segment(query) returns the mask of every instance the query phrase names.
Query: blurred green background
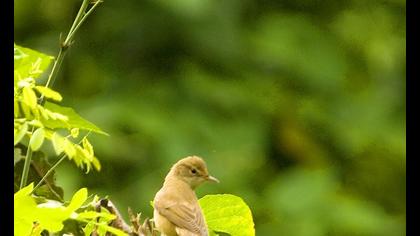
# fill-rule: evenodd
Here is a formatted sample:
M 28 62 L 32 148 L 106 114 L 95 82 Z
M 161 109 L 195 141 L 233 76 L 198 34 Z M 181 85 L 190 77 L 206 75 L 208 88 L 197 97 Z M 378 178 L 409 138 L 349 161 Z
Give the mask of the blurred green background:
M 91 139 L 103 167 L 102 171 L 85 174 L 71 162 L 61 164 L 56 179 L 64 189 L 66 200 L 80 187 L 87 186 L 90 192 L 109 196 L 125 215 L 128 206 L 146 216 L 153 216 L 150 204 L 171 164 L 185 156 L 194 154 L 204 157 L 212 174 L 222 181 L 217 185 L 208 184 L 198 189 L 198 195 L 228 193 L 240 196 L 248 203 L 253 213 L 257 235 L 274 236 L 368 235 L 389 236 L 405 235 L 406 210 L 405 67 L 405 1 L 395 0 L 284 0 L 280 1 L 268 0 L 142 0 L 120 1 L 105 0 L 78 33 L 75 43 L 68 53 L 54 87 L 64 95 L 63 105 L 72 107 L 82 115 L 109 133 L 110 137 L 92 135 Z M 15 0 L 15 16 L 14 36 L 16 44 L 56 56 L 60 33 L 66 34 L 82 1 L 73 0 L 47 0 L 31 1 Z

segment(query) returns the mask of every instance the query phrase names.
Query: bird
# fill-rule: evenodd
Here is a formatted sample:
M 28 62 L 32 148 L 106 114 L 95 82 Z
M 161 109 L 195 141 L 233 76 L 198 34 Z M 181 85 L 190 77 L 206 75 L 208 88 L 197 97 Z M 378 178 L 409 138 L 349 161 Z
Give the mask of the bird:
M 156 229 L 161 232 L 161 236 L 209 236 L 207 225 L 194 190 L 199 186 L 205 182 L 214 182 L 219 183 L 219 180 L 209 174 L 206 163 L 201 157 L 195 156 L 189 156 L 180 160 L 173 165 L 165 178 L 162 188 L 156 194 L 153 201 L 154 212 L 153 219 Z

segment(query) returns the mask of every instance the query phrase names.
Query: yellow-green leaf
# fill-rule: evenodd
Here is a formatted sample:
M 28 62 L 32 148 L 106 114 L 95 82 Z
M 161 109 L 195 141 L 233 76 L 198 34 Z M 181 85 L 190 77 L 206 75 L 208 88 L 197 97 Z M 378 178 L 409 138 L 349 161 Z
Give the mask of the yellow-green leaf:
M 89 221 L 83 229 L 83 230 L 86 236 L 87 235 L 91 235 L 91 234 L 93 231 L 95 226 L 95 222 L 92 220 L 93 221 Z
M 79 134 L 79 129 L 78 128 L 74 128 L 70 130 L 72 131 L 70 132 L 72 137 L 75 138 L 77 138 Z
M 14 102 L 14 116 L 15 118 L 19 117 L 20 112 L 19 109 L 19 104 L 17 99 L 15 97 Z
M 128 234 L 121 230 L 102 223 L 103 224 L 97 224 L 97 225 L 99 229 L 97 230 L 104 232 L 109 232 L 117 236 L 128 236 Z
M 76 153 L 76 148 L 75 150 L 74 144 L 67 139 L 64 140 L 63 148 L 64 146 L 64 151 L 66 154 L 70 159 L 74 157 Z
M 36 86 L 35 89 L 43 95 L 48 98 L 52 99 L 56 101 L 60 101 L 62 100 L 62 96 L 57 92 L 47 87 L 41 86 Z
M 33 118 L 32 114 L 31 114 L 29 106 L 24 102 L 21 102 L 20 104 L 20 108 L 21 107 L 25 118 L 27 118 L 29 120 Z
M 37 128 L 39 129 L 35 130 L 31 137 L 29 145 L 30 145 L 31 149 L 35 151 L 39 149 L 43 143 L 45 136 L 45 132 L 43 128 Z
M 254 224 L 251 212 L 249 208 L 245 202 L 239 197 L 234 195 L 228 194 L 218 194 L 216 195 L 207 195 L 200 199 L 199 202 L 206 220 L 209 230 L 218 232 L 222 232 L 230 234 L 232 236 L 254 236 L 255 234 Z
M 60 135 L 56 132 L 54 132 L 51 139 L 53 146 L 54 149 L 57 155 L 58 155 L 63 152 L 64 148 L 65 138 Z
M 81 207 L 84 202 L 86 201 L 88 192 L 87 193 L 87 188 L 83 188 L 79 190 L 78 190 L 73 196 L 69 205 L 67 208 L 67 211 L 72 212 L 76 210 Z
M 101 166 L 99 161 L 94 155 L 92 162 L 93 165 L 96 170 L 99 171 L 101 170 Z
M 23 123 L 18 131 L 14 136 L 14 145 L 17 145 L 20 141 L 25 135 L 28 129 L 28 125 L 25 121 L 25 123 Z
M 65 123 L 59 121 L 49 120 L 48 120 L 44 122 L 45 126 L 51 128 L 51 129 L 60 128 L 78 128 L 80 129 L 92 131 L 101 134 L 108 135 L 108 134 L 92 123 L 83 118 L 72 109 L 72 108 L 60 106 L 56 104 L 48 102 L 45 103 L 45 108 L 53 112 L 55 112 L 63 115 L 67 117 L 68 117 L 68 121 Z
M 31 183 L 14 194 L 14 235 L 19 236 L 25 236 L 30 235 L 33 226 L 33 222 L 36 221 L 37 216 L 36 215 L 36 203 L 34 199 L 29 195 L 33 188 L 33 183 Z
M 15 54 L 14 57 L 14 70 L 15 78 L 18 74 L 22 79 L 29 77 L 37 78 L 49 65 L 53 58 L 54 57 L 39 52 L 31 49 L 22 47 L 15 44 L 14 49 Z
M 82 141 L 83 148 L 87 151 L 88 155 L 92 157 L 94 156 L 94 152 L 93 147 L 90 143 L 86 137 L 84 137 Z
M 30 108 L 35 109 L 36 109 L 37 102 L 37 98 L 35 92 L 29 86 L 23 87 L 22 91 L 23 99 L 23 100 Z

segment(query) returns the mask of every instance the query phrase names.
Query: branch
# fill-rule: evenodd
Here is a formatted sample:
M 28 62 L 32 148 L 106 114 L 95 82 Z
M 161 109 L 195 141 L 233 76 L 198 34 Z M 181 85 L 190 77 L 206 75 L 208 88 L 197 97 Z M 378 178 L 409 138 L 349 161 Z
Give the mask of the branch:
M 154 228 L 152 221 L 146 218 L 142 225 L 140 218 L 141 214 L 137 214 L 135 217 L 130 207 L 127 212 L 129 213 L 131 226 L 126 223 L 121 215 L 119 211 L 112 202 L 108 199 L 101 199 L 95 207 L 96 211 L 100 212 L 102 207 L 103 207 L 116 216 L 116 219 L 111 222 L 110 226 L 121 230 L 127 233 L 131 236 L 158 236 L 157 232 Z M 92 236 L 96 236 L 98 235 L 94 230 Z

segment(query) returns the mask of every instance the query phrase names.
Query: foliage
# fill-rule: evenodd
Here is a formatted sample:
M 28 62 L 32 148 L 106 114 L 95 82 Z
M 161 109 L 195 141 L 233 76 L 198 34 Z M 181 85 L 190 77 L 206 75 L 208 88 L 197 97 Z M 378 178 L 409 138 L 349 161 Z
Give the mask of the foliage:
M 15 116 L 14 121 L 15 165 L 22 159 L 27 160 L 21 155 L 24 145 L 27 150 L 40 151 L 45 139 L 49 140 L 54 148 L 56 155 L 65 154 L 81 168 L 86 167 L 88 173 L 92 165 L 100 171 L 100 164 L 94 154 L 93 148 L 85 135 L 78 144 L 73 140 L 79 136 L 79 130 L 86 130 L 106 134 L 96 126 L 80 117 L 74 110 L 52 103 L 38 104 L 38 99 L 44 97 L 53 101 L 62 101 L 61 94 L 47 87 L 37 85 L 36 80 L 48 66 L 53 57 L 25 48 L 21 47 L 15 44 L 14 52 L 15 66 L 15 85 L 14 90 Z M 30 195 L 34 190 L 33 183 L 17 191 L 14 196 L 15 227 L 15 236 L 39 235 L 45 230 L 51 233 L 61 231 L 64 226 L 64 221 L 72 219 L 81 222 L 85 225 L 83 229 L 86 235 L 90 235 L 93 230 L 97 230 L 100 236 L 110 231 L 116 235 L 126 235 L 125 233 L 107 225 L 116 217 L 103 209 L 99 213 L 93 209 L 97 200 L 97 196 L 89 205 L 91 209 L 85 208 L 81 211 L 82 205 L 87 199 L 87 189 L 83 188 L 76 192 L 67 206 L 58 201 L 48 199 L 45 192 L 41 198 Z M 68 131 L 64 136 L 59 132 L 63 130 Z M 42 160 L 33 159 L 40 164 Z M 37 201 L 41 199 L 43 203 L 37 204 Z M 29 144 L 25 139 L 29 139 Z
M 83 29 L 86 33 L 75 39 L 86 43 L 76 43 L 62 67 L 65 72 L 54 86 L 63 95 L 66 106 L 77 108 L 79 113 L 113 136 L 88 136 L 102 165 L 102 172 L 91 171 L 89 179 L 74 169 L 72 163 L 63 162 L 57 169 L 59 185 L 67 192 L 75 192 L 81 185 L 93 192 L 110 194 L 122 210 L 130 206 L 150 216 L 152 211 L 148 203 L 153 198 L 170 166 L 181 157 L 193 154 L 204 157 L 212 174 L 222 181 L 220 185 L 208 185 L 198 190 L 197 195 L 228 192 L 242 197 L 251 208 L 257 235 L 317 236 L 321 235 L 404 236 L 406 223 L 405 80 L 405 32 L 406 0 L 311 1 L 305 0 L 244 0 L 210 1 L 203 0 L 143 1 L 107 1 L 106 5 Z M 49 53 L 62 29 L 68 25 L 68 11 L 77 7 L 75 0 L 45 1 L 41 4 L 29 4 L 22 0 L 15 0 L 15 37 L 20 45 L 28 45 Z
M 99 235 L 104 235 L 108 231 L 119 236 L 126 235 L 125 233 L 107 225 L 116 217 L 103 209 L 100 213 L 94 210 L 98 198 L 95 196 L 93 200 L 84 207 L 81 206 L 87 201 L 87 189 L 83 188 L 76 192 L 67 206 L 59 202 L 42 198 L 43 199 L 37 199 L 30 195 L 33 190 L 33 183 L 30 184 L 14 194 L 14 212 L 15 216 L 14 223 L 14 235 L 21 236 L 38 235 L 45 230 L 51 232 L 57 232 L 62 230 L 64 226 L 64 221 L 71 219 L 82 222 L 86 225 L 83 229 L 85 235 L 89 235 L 97 226 Z M 37 205 L 37 200 L 43 202 L 38 204 Z M 78 210 L 81 212 L 76 212 Z
M 56 65 L 58 61 L 64 59 L 61 50 L 45 86 L 39 84 L 39 79 L 54 58 L 45 54 L 14 44 L 14 159 L 15 171 L 14 220 L 15 236 L 39 235 L 43 232 L 55 233 L 64 230 L 64 223 L 70 220 L 78 221 L 86 235 L 90 235 L 94 230 L 100 235 L 105 235 L 107 231 L 119 236 L 127 234 L 122 231 L 108 225 L 116 217 L 103 209 L 95 209 L 99 197 L 95 197 L 87 206 L 81 206 L 87 201 L 87 189 L 83 188 L 76 192 L 68 204 L 62 203 L 63 193 L 62 189 L 56 186 L 53 176 L 54 168 L 62 161 L 65 156 L 74 161 L 79 168 L 86 168 L 86 173 L 93 167 L 99 171 L 100 164 L 94 153 L 93 147 L 86 136 L 92 131 L 101 134 L 107 134 L 93 124 L 82 118 L 71 108 L 63 107 L 52 102 L 59 102 L 63 99 L 60 93 L 50 88 L 49 84 L 57 71 Z M 49 165 L 45 157 L 46 150 L 44 144 L 47 139 L 53 147 L 56 155 L 62 157 L 54 166 Z M 33 182 L 26 186 L 27 179 L 33 180 L 33 172 L 39 174 L 35 188 Z M 79 137 L 79 130 L 87 130 L 88 134 L 83 137 L 79 142 L 75 139 Z M 82 9 L 86 10 L 88 1 L 83 1 Z M 77 30 L 70 30 L 71 35 Z M 79 27 L 78 23 L 76 19 L 75 26 Z M 77 18 L 85 15 L 79 14 Z M 20 164 L 24 161 L 23 168 Z
M 206 220 L 211 235 L 220 232 L 227 233 L 232 236 L 254 236 L 255 234 L 254 224 L 251 212 L 249 208 L 241 198 L 237 196 L 229 194 L 219 194 L 217 195 L 207 195 L 200 199 L 199 202 Z
M 57 155 L 64 153 L 81 168 L 86 168 L 87 172 L 93 167 L 100 171 L 100 164 L 94 154 L 92 146 L 85 136 L 82 140 L 82 146 L 74 140 L 78 137 L 78 130 L 86 130 L 104 134 L 104 132 L 94 125 L 80 117 L 76 112 L 69 108 L 63 107 L 53 103 L 47 103 L 43 107 L 37 100 L 43 98 L 58 102 L 62 100 L 61 95 L 56 91 L 50 88 L 39 85 L 36 82 L 39 77 L 51 61 L 52 57 L 46 55 L 27 48 L 21 47 L 15 44 L 14 55 L 15 62 L 14 67 L 14 79 L 15 83 L 14 92 L 14 142 L 15 146 L 20 143 L 25 144 L 25 138 L 29 139 L 29 147 L 34 151 L 38 151 L 46 140 L 51 142 Z

